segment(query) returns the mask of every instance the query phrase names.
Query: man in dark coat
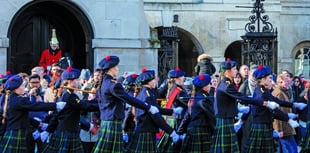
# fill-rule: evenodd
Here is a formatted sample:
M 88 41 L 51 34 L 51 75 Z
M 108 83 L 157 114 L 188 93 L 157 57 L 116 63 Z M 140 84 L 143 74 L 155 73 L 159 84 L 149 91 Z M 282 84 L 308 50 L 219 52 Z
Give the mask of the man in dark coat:
M 198 75 L 205 74 L 209 74 L 210 76 L 214 74 L 216 70 L 214 65 L 212 63 L 213 60 L 211 56 L 204 53 L 204 54 L 199 55 L 197 59 L 197 63 L 198 62 L 196 66 L 195 67 L 195 71 L 197 74 Z

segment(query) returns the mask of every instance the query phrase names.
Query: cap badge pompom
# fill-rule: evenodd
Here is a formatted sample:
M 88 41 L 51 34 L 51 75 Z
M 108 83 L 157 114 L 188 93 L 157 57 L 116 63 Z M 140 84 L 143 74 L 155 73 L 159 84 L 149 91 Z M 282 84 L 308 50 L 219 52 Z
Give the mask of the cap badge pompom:
M 262 67 L 264 66 L 260 65 L 258 66 L 258 70 L 260 70 L 264 68 Z
M 180 69 L 178 68 L 176 68 L 176 71 L 180 71 Z
M 132 78 L 136 78 L 138 76 L 136 74 L 132 74 Z
M 204 80 L 204 76 L 202 74 L 200 77 L 199 75 L 199 80 Z
M 13 81 L 13 78 L 10 78 L 10 81 Z
M 230 60 L 231 62 L 230 58 L 227 58 L 228 63 Z
M 142 70 L 142 74 L 143 73 L 147 71 L 144 67 Z
M 69 66 L 67 69 L 67 71 L 71 72 L 72 71 L 72 67 Z
M 0 77 L 1 78 L 5 75 L 1 74 Z
M 106 60 L 110 60 L 112 58 L 110 56 L 106 56 L 105 58 Z
M 12 72 L 8 71 L 7 70 L 6 75 L 10 75 L 11 73 Z

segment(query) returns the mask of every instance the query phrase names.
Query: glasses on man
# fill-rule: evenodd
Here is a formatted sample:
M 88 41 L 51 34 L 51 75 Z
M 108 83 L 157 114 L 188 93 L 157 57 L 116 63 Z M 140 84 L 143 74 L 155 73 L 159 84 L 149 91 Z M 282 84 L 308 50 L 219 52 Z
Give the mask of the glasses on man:
M 29 82 L 32 84 L 39 84 L 41 82 Z

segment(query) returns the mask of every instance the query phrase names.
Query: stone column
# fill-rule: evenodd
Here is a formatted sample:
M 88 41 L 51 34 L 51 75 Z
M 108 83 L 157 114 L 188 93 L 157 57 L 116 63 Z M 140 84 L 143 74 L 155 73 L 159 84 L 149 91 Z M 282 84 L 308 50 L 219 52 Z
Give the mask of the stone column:
M 157 70 L 157 49 L 152 48 L 149 42 L 150 36 L 150 28 L 146 20 L 144 12 L 143 4 L 143 0 L 124 0 L 112 1 L 108 0 L 106 1 L 101 1 L 100 4 L 105 7 L 101 9 L 105 9 L 101 15 L 99 23 L 95 23 L 97 28 L 94 40 L 93 38 L 94 58 L 94 67 L 97 68 L 99 63 L 101 59 L 108 55 L 115 55 L 120 57 L 120 62 L 119 66 L 120 70 L 120 75 L 125 71 L 138 73 L 139 74 L 142 68 L 151 69 Z

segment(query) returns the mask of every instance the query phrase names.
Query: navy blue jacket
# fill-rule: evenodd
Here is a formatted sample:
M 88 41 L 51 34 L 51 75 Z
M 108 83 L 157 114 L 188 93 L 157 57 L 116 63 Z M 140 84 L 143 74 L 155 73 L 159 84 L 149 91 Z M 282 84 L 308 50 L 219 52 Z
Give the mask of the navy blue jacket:
M 128 95 L 125 91 L 122 85 L 122 84 L 116 82 L 111 75 L 105 74 L 103 78 L 100 93 L 101 102 L 100 105 L 100 110 L 101 114 L 100 116 L 101 120 L 109 121 L 116 120 L 123 120 L 125 115 L 124 112 L 124 102 L 125 102 L 131 105 L 142 109 L 147 111 L 150 107 L 148 104 L 141 101 L 133 97 Z
M 201 92 L 197 92 L 195 98 L 192 106 L 191 119 L 190 124 L 189 122 L 189 127 L 204 127 L 206 126 L 212 129 L 214 128 L 215 124 L 215 118 L 213 106 L 213 98 L 207 98 L 208 94 L 208 93 L 204 91 L 199 91 Z
M 262 124 L 260 123 L 270 124 L 272 123 L 274 118 L 285 121 L 287 121 L 289 120 L 288 115 L 284 113 L 279 109 L 272 110 L 264 106 L 253 106 L 251 107 L 252 109 L 253 123 L 257 123 Z M 292 103 L 289 103 L 282 100 L 280 100 L 272 95 L 270 91 L 271 90 L 266 89 L 264 86 L 258 85 L 255 89 L 253 97 L 257 99 L 260 99 L 266 101 L 270 100 L 278 103 L 282 106 L 292 106 Z
M 160 111 L 161 112 L 153 115 L 146 111 L 136 108 L 135 114 L 136 112 L 137 125 L 135 131 L 136 132 L 157 132 L 160 130 L 157 128 L 161 128 L 162 129 L 169 134 L 171 134 L 173 130 L 165 121 L 162 117 L 160 113 L 161 113 L 165 114 L 170 115 L 174 112 L 170 109 L 161 109 L 158 104 L 155 96 L 151 89 L 146 87 L 143 87 L 141 91 L 137 97 L 137 99 L 144 101 L 145 101 L 149 104 L 158 107 Z
M 67 89 L 62 96 L 61 102 L 62 101 L 67 102 L 67 104 L 64 109 L 60 112 L 58 113 L 57 118 L 58 122 L 57 129 L 58 132 L 62 131 L 73 132 L 80 132 L 80 126 L 79 126 L 81 110 L 90 111 L 99 111 L 99 107 L 97 101 L 98 100 L 88 101 L 84 100 L 80 100 L 78 96 L 71 90 Z
M 252 98 L 251 98 L 246 95 L 237 91 L 232 82 L 229 78 L 223 77 L 217 89 L 216 90 L 216 100 L 217 108 L 218 108 L 216 116 L 220 118 L 234 118 L 237 114 L 238 113 L 237 106 L 238 102 L 236 100 L 238 99 L 242 101 L 242 103 L 247 103 L 256 105 L 260 105 L 262 106 L 264 102 L 262 99 Z
M 181 115 L 173 114 L 173 117 L 177 119 L 183 119 L 184 116 L 187 111 L 187 101 L 181 100 L 180 96 L 181 97 L 189 97 L 189 96 L 185 89 L 181 86 L 174 84 L 176 85 L 173 85 L 170 89 L 168 97 L 170 97 L 170 96 L 175 89 L 177 88 L 181 88 L 182 90 L 179 92 L 178 93 L 175 98 L 173 102 L 172 101 L 172 105 L 171 108 L 182 107 L 183 109 L 182 113 Z
M 6 119 L 7 125 L 7 130 L 25 129 L 28 128 L 29 124 L 29 111 L 45 111 L 54 110 L 56 109 L 56 105 L 55 103 L 51 103 L 35 102 L 37 103 L 30 102 L 28 98 L 22 97 L 14 93 L 12 93 L 9 97 Z

